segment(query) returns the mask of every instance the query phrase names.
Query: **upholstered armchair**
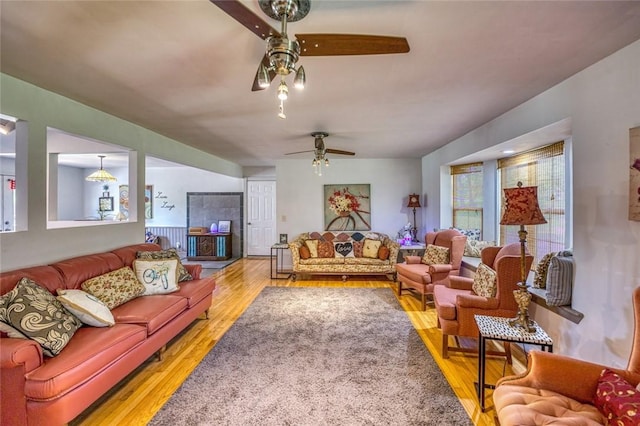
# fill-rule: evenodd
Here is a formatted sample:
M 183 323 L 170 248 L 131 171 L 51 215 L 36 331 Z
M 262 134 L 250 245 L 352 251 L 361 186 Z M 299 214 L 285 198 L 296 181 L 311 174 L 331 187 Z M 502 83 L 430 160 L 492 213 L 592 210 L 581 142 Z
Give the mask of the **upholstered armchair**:
M 467 237 L 456 230 L 449 229 L 440 231 L 427 233 L 425 237 L 426 247 L 425 256 L 406 256 L 404 263 L 396 264 L 397 294 L 401 297 L 403 289 L 410 289 L 421 295 L 421 302 L 422 310 L 426 310 L 427 296 L 432 296 L 436 285 L 445 283 L 449 276 L 455 276 L 459 275 L 464 250 Z M 423 261 L 432 253 L 443 254 L 439 247 L 448 250 L 448 255 L 439 260 L 427 262 Z
M 505 377 L 499 380 L 493 394 L 496 412 L 501 426 L 556 424 L 579 425 L 616 424 L 638 424 L 638 397 L 629 393 L 629 401 L 633 406 L 619 404 L 624 400 L 613 397 L 609 400 L 608 396 L 601 392 L 597 398 L 598 381 L 606 381 L 601 376 L 604 369 L 608 369 L 619 375 L 633 390 L 640 382 L 640 286 L 633 291 L 633 303 L 635 318 L 635 324 L 631 352 L 626 369 L 612 367 L 585 361 L 558 354 L 539 351 L 529 351 L 528 356 L 527 371 L 520 375 Z M 603 403 L 605 413 L 607 408 L 608 400 L 627 422 L 619 418 L 607 419 L 594 403 Z M 610 383 L 603 383 L 601 389 L 616 390 L 621 395 L 628 394 Z
M 520 246 L 518 242 L 501 247 L 485 247 L 481 253 L 481 262 L 488 267 L 489 272 L 495 272 L 495 288 L 493 297 L 480 295 L 473 291 L 474 279 L 465 277 L 451 276 L 446 286 L 437 286 L 434 290 L 434 302 L 438 317 L 438 325 L 442 332 L 442 358 L 448 358 L 448 351 L 467 352 L 477 352 L 476 349 L 457 346 L 449 347 L 449 336 L 460 336 L 478 338 L 479 332 L 474 319 L 475 314 L 505 317 L 515 317 L 518 309 L 513 293 L 517 288 L 517 284 L 521 279 L 521 267 Z M 525 264 L 526 272 L 530 270 L 533 259 L 532 255 L 527 255 Z M 506 356 L 511 361 L 509 346 L 505 344 L 505 353 L 499 353 Z

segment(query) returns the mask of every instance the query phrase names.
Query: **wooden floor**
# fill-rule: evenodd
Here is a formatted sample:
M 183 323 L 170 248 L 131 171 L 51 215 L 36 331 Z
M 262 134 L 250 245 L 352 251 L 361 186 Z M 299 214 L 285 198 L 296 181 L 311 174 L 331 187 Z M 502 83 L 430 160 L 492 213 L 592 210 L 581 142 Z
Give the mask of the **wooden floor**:
M 220 271 L 211 271 L 216 277 L 216 286 L 208 321 L 204 318 L 197 320 L 169 344 L 161 362 L 152 357 L 127 378 L 73 421 L 71 425 L 145 425 L 171 396 L 174 392 L 235 321 L 246 309 L 265 286 L 370 287 L 392 287 L 395 291 L 395 284 L 381 277 L 350 277 L 345 284 L 339 277 L 316 277 L 312 279 L 284 280 L 271 280 L 269 276 L 269 260 L 265 258 L 252 258 L 240 260 Z M 474 385 L 477 380 L 477 357 L 469 354 L 451 354 L 448 360 L 440 357 L 441 333 L 437 328 L 435 311 L 432 306 L 421 312 L 419 298 L 404 292 L 399 301 L 472 420 L 477 425 L 495 425 L 491 390 L 487 391 L 487 413 L 480 412 Z M 487 363 L 487 383 L 494 383 L 501 375 L 513 373 L 512 367 L 501 358 L 490 358 Z M 522 354 L 515 354 L 513 370 L 523 371 Z M 478 343 L 471 339 L 463 344 L 472 346 Z

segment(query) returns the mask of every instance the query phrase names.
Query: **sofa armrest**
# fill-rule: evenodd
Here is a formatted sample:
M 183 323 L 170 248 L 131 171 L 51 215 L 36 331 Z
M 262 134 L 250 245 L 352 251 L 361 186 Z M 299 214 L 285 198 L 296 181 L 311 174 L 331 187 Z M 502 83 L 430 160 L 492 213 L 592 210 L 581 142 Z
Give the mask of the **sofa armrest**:
M 200 276 L 202 272 L 202 265 L 200 264 L 183 264 L 183 265 L 192 277 L 195 280 L 200 279 Z
M 449 273 L 452 269 L 452 265 L 450 264 L 435 264 L 433 265 L 429 265 L 429 273 L 432 274 L 445 273 Z
M 456 296 L 456 303 L 460 309 L 473 309 L 494 310 L 499 307 L 499 300 L 495 298 L 489 298 L 472 294 L 464 294 Z
M 43 362 L 43 353 L 41 348 L 35 341 L 15 338 L 2 338 L 0 344 L 0 368 L 7 369 L 23 366 L 25 374 L 39 367 Z
M 417 264 L 421 263 L 422 257 L 418 256 L 413 256 L 409 255 L 404 258 L 406 264 Z
M 299 251 L 302 245 L 299 241 L 295 241 L 288 244 L 291 252 L 292 262 L 292 267 L 293 271 L 297 271 L 300 260 L 300 256 Z
M 473 280 L 474 279 L 466 277 L 451 275 L 449 278 L 447 286 L 454 289 L 465 290 L 472 290 Z
M 528 353 L 528 367 L 526 372 L 517 376 L 507 376 L 498 381 L 497 386 L 506 386 L 511 385 L 524 386 L 553 391 L 583 403 L 592 404 L 596 391 L 598 379 L 603 369 L 608 368 L 618 374 L 635 387 L 640 381 L 640 375 L 629 371 L 609 367 L 557 354 L 534 350 Z
M 400 247 L 398 243 L 388 238 L 387 238 L 384 243 L 389 249 L 390 254 L 389 257 L 390 266 L 394 266 L 396 265 L 398 256 L 399 248 Z

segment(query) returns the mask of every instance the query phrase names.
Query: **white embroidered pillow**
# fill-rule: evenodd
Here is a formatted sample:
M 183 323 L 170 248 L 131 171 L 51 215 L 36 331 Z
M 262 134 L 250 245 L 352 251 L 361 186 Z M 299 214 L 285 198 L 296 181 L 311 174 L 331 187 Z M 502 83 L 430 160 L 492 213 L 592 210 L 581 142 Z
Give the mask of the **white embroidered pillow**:
M 363 257 L 377 259 L 378 257 L 378 252 L 381 244 L 380 240 L 365 239 L 363 247 Z
M 136 259 L 133 263 L 133 269 L 138 280 L 145 288 L 143 295 L 163 294 L 178 291 L 179 287 L 177 283 L 177 269 L 178 259 L 168 259 L 146 260 Z
M 113 326 L 115 323 L 113 315 L 107 306 L 96 297 L 88 293 L 78 289 L 57 289 L 57 299 L 67 310 L 78 318 L 84 324 L 96 327 L 102 327 Z
M 449 248 L 438 246 L 431 243 L 426 249 L 422 259 L 422 263 L 429 265 L 444 264 L 450 264 L 450 252 Z
M 474 278 L 472 289 L 478 296 L 486 297 L 490 298 L 495 297 L 497 291 L 496 278 L 496 272 L 485 264 L 481 263 L 477 267 Z

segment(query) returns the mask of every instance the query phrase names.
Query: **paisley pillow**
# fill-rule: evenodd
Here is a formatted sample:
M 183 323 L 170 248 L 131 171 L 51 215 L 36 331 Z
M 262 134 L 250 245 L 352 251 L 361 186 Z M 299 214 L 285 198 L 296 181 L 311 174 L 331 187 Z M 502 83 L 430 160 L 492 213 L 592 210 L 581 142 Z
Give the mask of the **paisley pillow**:
M 623 378 L 611 370 L 605 368 L 601 373 L 597 384 L 596 393 L 594 400 L 594 404 L 599 411 L 607 418 L 607 424 L 612 425 L 631 426 L 640 424 L 640 392 Z
M 476 295 L 489 298 L 495 297 L 497 291 L 496 278 L 496 272 L 488 266 L 482 263 L 480 263 L 477 268 L 474 277 L 472 289 Z
M 60 302 L 47 290 L 30 279 L 23 277 L 11 291 L 0 297 L 0 322 L 4 325 L 0 329 L 8 333 L 11 337 L 26 338 L 33 340 L 39 344 L 46 355 L 52 357 L 58 355 L 67 344 L 75 333 L 82 325 L 81 321 L 66 310 Z

